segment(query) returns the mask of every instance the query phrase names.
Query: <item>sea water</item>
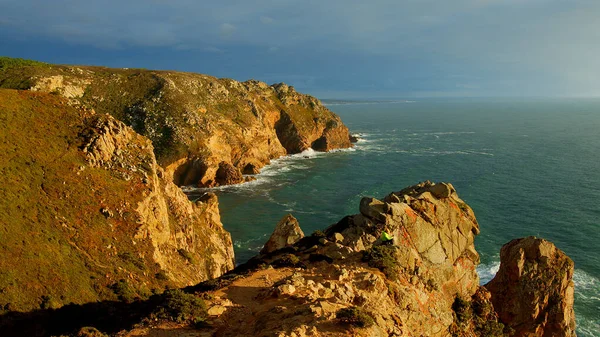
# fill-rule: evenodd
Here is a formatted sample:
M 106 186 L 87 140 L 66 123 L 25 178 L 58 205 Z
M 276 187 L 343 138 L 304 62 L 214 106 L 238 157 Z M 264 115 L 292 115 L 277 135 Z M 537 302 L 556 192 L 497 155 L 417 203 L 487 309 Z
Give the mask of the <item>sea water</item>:
M 600 336 L 600 100 L 584 99 L 534 99 L 520 100 L 498 99 L 455 99 L 444 100 L 402 101 L 366 104 L 337 102 L 329 106 L 360 139 L 353 149 L 324 153 L 310 151 L 274 160 L 251 183 L 214 189 L 219 197 L 222 220 L 234 241 L 237 262 L 242 263 L 257 253 L 268 238 L 279 219 L 288 213 L 295 215 L 306 235 L 335 223 L 344 216 L 358 213 L 359 200 L 366 195 L 381 198 L 389 193 L 425 180 L 449 182 L 455 186 L 460 197 L 473 208 L 481 228 L 481 233 L 476 240 L 476 248 L 481 256 L 481 264 L 478 269 L 483 285 L 493 277 L 499 266 L 499 251 L 502 245 L 512 239 L 532 235 L 550 240 L 575 261 L 575 307 L 579 337 Z

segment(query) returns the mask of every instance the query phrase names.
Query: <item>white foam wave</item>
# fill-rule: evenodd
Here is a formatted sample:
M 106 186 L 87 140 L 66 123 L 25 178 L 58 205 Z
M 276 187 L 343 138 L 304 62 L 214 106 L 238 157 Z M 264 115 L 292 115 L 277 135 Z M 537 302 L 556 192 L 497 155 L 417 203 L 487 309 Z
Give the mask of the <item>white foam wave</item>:
M 575 284 L 577 288 L 588 290 L 596 290 L 600 295 L 600 281 L 594 277 L 588 274 L 582 270 L 576 269 L 573 278 Z
M 493 279 L 498 271 L 500 266 L 500 261 L 494 261 L 488 264 L 481 264 L 477 266 L 477 272 L 480 278 L 480 284 L 482 285 L 487 283 Z
M 348 148 L 345 148 L 333 149 L 327 152 L 330 153 L 347 152 L 352 152 L 356 151 L 356 148 L 352 147 Z
M 264 242 L 266 237 L 268 236 L 268 234 L 264 234 L 258 237 L 246 240 L 235 240 L 233 244 L 237 248 L 248 248 L 248 250 L 250 250 L 257 249 L 255 245 L 250 246 L 251 243 L 262 242 Z M 262 248 L 262 244 L 259 248 L 258 249 Z

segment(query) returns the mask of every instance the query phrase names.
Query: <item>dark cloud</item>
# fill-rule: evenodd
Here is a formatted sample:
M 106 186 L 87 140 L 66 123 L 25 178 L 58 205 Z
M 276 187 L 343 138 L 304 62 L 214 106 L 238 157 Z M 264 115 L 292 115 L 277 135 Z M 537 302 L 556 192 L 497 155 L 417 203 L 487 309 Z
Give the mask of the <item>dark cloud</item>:
M 89 2 L 72 0 L 56 0 L 51 2 L 0 0 L 1 53 L 18 56 L 26 51 L 30 57 L 41 59 L 48 55 L 61 59 L 61 63 L 74 62 L 78 54 L 95 53 L 98 63 L 110 65 L 118 63 L 145 62 L 137 67 L 180 68 L 242 79 L 253 77 L 297 82 L 299 87 L 316 92 L 384 92 L 390 95 L 420 95 L 424 93 L 484 95 L 538 94 L 600 94 L 600 79 L 593 75 L 599 73 L 600 2 L 595 0 L 407 0 L 379 1 L 337 0 L 323 1 L 309 0 L 205 1 L 183 0 L 142 0 Z M 39 49 L 36 54 L 23 41 L 44 41 L 43 46 L 52 49 L 69 47 L 77 51 L 76 55 Z M 169 57 L 158 58 L 163 53 Z

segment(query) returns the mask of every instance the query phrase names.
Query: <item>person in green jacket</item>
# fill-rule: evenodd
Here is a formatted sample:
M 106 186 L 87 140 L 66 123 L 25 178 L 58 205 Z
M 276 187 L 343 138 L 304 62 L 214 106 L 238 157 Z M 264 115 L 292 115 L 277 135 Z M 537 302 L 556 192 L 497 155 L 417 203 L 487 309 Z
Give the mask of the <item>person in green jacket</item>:
M 392 236 L 385 231 L 382 231 L 381 238 L 382 245 L 393 245 L 393 236 Z

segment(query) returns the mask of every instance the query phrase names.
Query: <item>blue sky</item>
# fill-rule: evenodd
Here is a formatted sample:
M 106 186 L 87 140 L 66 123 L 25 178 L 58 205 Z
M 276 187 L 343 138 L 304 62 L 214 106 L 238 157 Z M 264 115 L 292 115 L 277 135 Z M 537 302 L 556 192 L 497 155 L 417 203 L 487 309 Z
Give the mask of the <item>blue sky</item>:
M 188 0 L 115 0 L 93 1 L 71 0 L 38 1 L 28 0 L 0 0 L 0 55 L 28 58 L 63 64 L 83 64 L 190 71 L 243 80 L 254 78 L 271 83 L 284 81 L 321 98 L 389 98 L 453 96 L 600 96 L 600 0 L 401 0 L 389 1 L 319 0 L 198 1 Z

